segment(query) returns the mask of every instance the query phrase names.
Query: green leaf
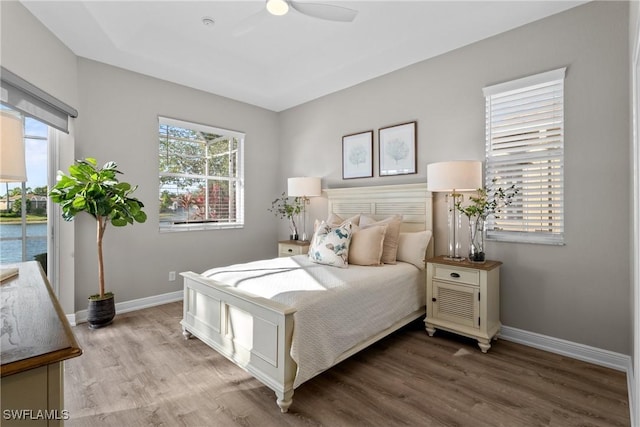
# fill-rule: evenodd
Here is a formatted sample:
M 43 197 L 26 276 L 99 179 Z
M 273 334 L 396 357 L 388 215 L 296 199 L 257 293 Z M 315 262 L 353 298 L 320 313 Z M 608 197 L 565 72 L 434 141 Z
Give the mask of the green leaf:
M 115 170 L 117 169 L 117 165 L 115 162 L 111 161 L 105 164 L 102 169 L 105 170 Z
M 135 221 L 139 223 L 143 223 L 147 220 L 147 216 L 144 212 L 140 210 L 134 216 Z
M 129 183 L 123 182 L 115 185 L 116 188 L 123 191 L 124 192 L 129 191 L 132 187 Z
M 73 165 L 69 167 L 69 172 L 71 176 L 79 178 L 83 178 L 84 176 L 82 169 L 80 165 Z
M 86 200 L 85 198 L 81 196 L 77 196 L 77 197 L 73 199 L 72 206 L 76 209 L 81 209 L 85 208 L 86 204 Z
M 126 219 L 121 218 L 117 217 L 119 218 L 113 218 L 111 221 L 112 225 L 119 227 L 126 226 L 128 223 Z

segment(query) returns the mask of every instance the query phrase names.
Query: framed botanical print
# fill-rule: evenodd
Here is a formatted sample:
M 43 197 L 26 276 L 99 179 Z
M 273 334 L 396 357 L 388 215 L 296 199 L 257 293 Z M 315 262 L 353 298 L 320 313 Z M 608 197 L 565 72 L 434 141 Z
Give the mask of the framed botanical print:
M 379 129 L 379 176 L 387 176 L 409 174 L 413 174 L 417 173 L 417 122 L 410 122 L 391 126 Z
M 369 177 L 373 177 L 373 130 L 344 136 L 342 142 L 343 179 L 347 179 Z

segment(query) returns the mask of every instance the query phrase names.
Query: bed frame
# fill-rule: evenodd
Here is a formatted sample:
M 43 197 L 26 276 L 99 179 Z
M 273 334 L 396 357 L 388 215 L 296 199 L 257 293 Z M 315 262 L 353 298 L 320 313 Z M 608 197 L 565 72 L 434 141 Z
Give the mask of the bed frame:
M 218 281 L 206 278 L 194 272 L 184 272 L 184 294 L 182 327 L 185 338 L 196 337 L 244 369 L 276 393 L 276 401 L 282 412 L 287 412 L 291 404 L 294 391 L 293 387 L 297 366 L 290 354 L 295 309 L 264 298 L 258 297 Z M 328 210 L 344 218 L 361 213 L 380 219 L 398 213 L 403 215 L 402 231 L 432 230 L 432 199 L 424 184 L 412 184 L 349 188 L 327 189 L 322 191 L 328 198 Z M 426 313 L 422 308 L 343 353 L 335 363 L 340 362 Z M 433 237 L 425 256 L 433 256 Z

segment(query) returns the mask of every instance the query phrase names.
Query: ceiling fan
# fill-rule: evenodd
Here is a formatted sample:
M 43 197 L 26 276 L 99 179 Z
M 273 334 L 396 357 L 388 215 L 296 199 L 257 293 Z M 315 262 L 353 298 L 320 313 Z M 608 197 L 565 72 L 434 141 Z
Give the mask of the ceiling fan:
M 355 18 L 358 12 L 352 9 L 327 3 L 313 3 L 301 2 L 290 0 L 266 0 L 266 10 L 273 15 L 279 16 L 287 14 L 290 8 L 291 8 L 302 14 L 312 17 L 326 20 L 342 22 L 352 22 Z
M 238 25 L 233 32 L 234 37 L 239 37 L 252 31 L 257 27 L 259 22 L 266 16 L 272 15 L 279 16 L 285 15 L 292 9 L 304 15 L 320 19 L 336 22 L 352 22 L 358 13 L 358 11 L 341 6 L 325 3 L 310 3 L 291 0 L 266 0 L 265 8 L 247 18 Z

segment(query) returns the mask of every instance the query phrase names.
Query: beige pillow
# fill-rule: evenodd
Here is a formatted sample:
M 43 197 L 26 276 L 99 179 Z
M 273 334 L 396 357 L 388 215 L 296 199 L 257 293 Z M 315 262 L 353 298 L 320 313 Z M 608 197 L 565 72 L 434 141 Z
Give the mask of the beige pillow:
M 314 222 L 314 229 L 313 227 L 314 233 L 318 229 L 319 225 L 323 222 L 331 227 L 338 227 L 343 226 L 347 224 L 351 224 L 354 232 L 357 229 L 360 217 L 360 214 L 354 216 L 347 219 L 343 219 L 335 213 L 331 213 L 325 222 L 317 219 Z
M 359 224 L 360 214 L 355 215 L 349 218 L 345 219 L 334 213 L 331 213 L 325 222 L 331 226 L 338 226 L 343 225 L 347 223 L 351 223 L 353 225 L 358 226 Z
M 368 266 L 381 265 L 381 258 L 383 251 L 383 244 L 386 231 L 388 226 L 386 225 L 372 226 L 367 228 L 354 231 L 349 248 L 349 264 Z
M 398 242 L 402 220 L 402 215 L 394 215 L 379 221 L 372 217 L 365 215 L 360 215 L 360 228 L 363 229 L 373 226 L 382 225 L 388 225 L 383 244 L 383 253 L 381 258 L 381 262 L 387 264 L 395 264 L 398 246 Z
M 400 261 L 410 263 L 422 270 L 425 268 L 425 258 L 428 245 L 432 235 L 432 231 L 421 231 L 417 232 L 403 232 L 399 234 L 399 242 L 397 254 L 397 261 Z

